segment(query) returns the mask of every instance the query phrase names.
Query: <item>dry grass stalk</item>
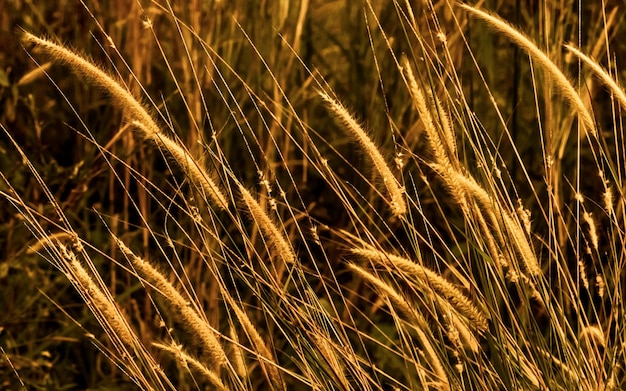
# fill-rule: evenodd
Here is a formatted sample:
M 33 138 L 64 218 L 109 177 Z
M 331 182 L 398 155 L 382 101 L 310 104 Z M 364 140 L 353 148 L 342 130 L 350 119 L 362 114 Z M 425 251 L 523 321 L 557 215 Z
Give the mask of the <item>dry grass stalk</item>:
M 250 213 L 250 214 L 268 241 L 274 248 L 279 258 L 281 258 L 285 263 L 290 264 L 295 263 L 297 259 L 292 247 L 273 221 L 245 187 L 240 184 L 239 188 L 243 201 Z
M 398 309 L 412 324 L 420 342 L 425 350 L 428 360 L 438 379 L 437 383 L 440 383 L 444 389 L 449 389 L 449 381 L 440 359 L 431 343 L 431 340 L 423 328 L 427 323 L 424 318 L 408 303 L 406 299 L 390 286 L 379 278 L 362 268 L 354 264 L 347 265 L 362 278 L 377 288 L 384 296 L 388 298 L 393 309 Z
M 591 244 L 593 248 L 596 252 L 599 250 L 599 240 L 597 232 L 596 225 L 591 213 L 585 211 L 583 214 L 583 219 L 587 224 L 589 228 L 589 238 L 591 242 Z
M 168 379 L 153 358 L 146 350 L 136 334 L 111 297 L 94 280 L 77 259 L 74 252 L 58 241 L 56 248 L 59 253 L 59 258 L 62 262 L 67 276 L 79 292 L 109 337 L 119 355 L 117 359 L 123 364 L 124 369 L 134 380 L 140 386 L 145 389 L 154 389 L 159 386 L 163 387 L 161 379 Z
M 24 33 L 24 40 L 38 45 L 57 61 L 66 64 L 76 74 L 83 77 L 89 82 L 103 89 L 111 96 L 113 104 L 122 110 L 133 122 L 136 127 L 141 130 L 144 137 L 154 142 L 165 149 L 172 155 L 179 165 L 189 173 L 192 179 L 197 184 L 204 190 L 215 205 L 221 208 L 227 208 L 228 204 L 226 197 L 221 193 L 219 189 L 186 151 L 173 141 L 164 135 L 148 111 L 133 94 L 107 73 L 88 60 L 69 50 L 48 40 L 37 37 L 29 33 Z
M 448 112 L 444 109 L 443 104 L 437 95 L 432 92 L 432 98 L 434 99 L 434 103 L 438 119 L 442 129 L 444 137 L 448 144 L 450 155 L 454 160 L 458 160 L 457 157 L 457 143 L 456 138 L 450 116 Z
M 524 230 L 517 221 L 512 218 L 507 212 L 503 212 L 502 219 L 507 230 L 509 240 L 515 245 L 518 251 L 519 255 L 526 270 L 531 276 L 541 276 L 542 272 L 539 262 L 532 248 L 530 243 L 525 234 Z
M 458 204 L 462 211 L 467 217 L 471 217 L 471 207 L 465 190 L 458 181 L 459 180 L 458 171 L 452 167 L 449 161 L 443 161 L 444 164 L 434 163 L 431 164 L 431 168 L 437 172 L 441 178 L 454 199 Z M 433 145 L 431 148 L 435 148 Z
M 199 361 L 186 353 L 181 345 L 173 343 L 170 346 L 159 343 L 152 343 L 152 345 L 173 355 L 180 365 L 186 368 L 190 368 L 199 373 L 214 386 L 216 390 L 229 390 L 223 383 L 220 378 L 216 373 L 205 366 Z
M 448 315 L 450 319 L 451 325 L 458 333 L 459 339 L 463 346 L 471 351 L 475 354 L 479 352 L 480 346 L 478 339 L 468 326 L 465 321 L 464 321 L 456 315 L 456 313 L 451 311 Z
M 471 14 L 483 20 L 492 27 L 503 34 L 523 49 L 539 64 L 542 69 L 554 79 L 554 83 L 564 96 L 573 106 L 577 112 L 584 128 L 596 137 L 597 131 L 593 119 L 582 100 L 580 96 L 573 87 L 572 84 L 555 63 L 527 37 L 512 26 L 498 17 L 465 4 L 460 4 L 460 6 Z
M 40 251 L 46 247 L 56 247 L 60 242 L 64 242 L 67 240 L 74 240 L 74 236 L 72 233 L 62 232 L 59 232 L 43 237 L 40 239 L 27 250 L 27 254 L 34 254 Z
M 158 271 L 149 263 L 136 255 L 120 240 L 116 238 L 118 246 L 124 254 L 128 257 L 136 271 L 149 282 L 154 285 L 159 292 L 171 304 L 173 308 L 182 318 L 178 320 L 194 332 L 202 345 L 204 354 L 208 357 L 210 364 L 216 368 L 222 367 L 227 361 L 225 353 L 214 331 L 175 287 Z
M 413 276 L 422 281 L 424 286 L 430 288 L 436 294 L 446 299 L 447 302 L 460 313 L 469 319 L 478 330 L 485 331 L 488 329 L 488 323 L 486 318 L 483 314 L 459 289 L 435 272 L 423 266 L 417 264 L 405 258 L 373 249 L 367 248 L 360 248 L 356 249 L 351 249 L 353 253 L 364 257 L 372 261 L 386 266 L 396 267 L 408 275 Z
M 475 218 L 479 228 L 481 232 L 479 233 L 481 234 L 480 238 L 484 243 L 487 249 L 489 255 L 493 261 L 495 265 L 500 271 L 502 267 L 508 267 L 509 265 L 507 261 L 504 257 L 496 244 L 496 240 L 493 234 L 493 230 L 489 226 L 482 213 L 477 205 L 473 205 L 473 209 Z
M 127 89 L 123 87 L 106 72 L 101 69 L 88 60 L 68 49 L 62 46 L 45 39 L 37 37 L 25 31 L 23 36 L 23 40 L 33 43 L 44 50 L 57 61 L 66 64 L 76 74 L 83 77 L 92 84 L 104 89 L 113 99 L 113 103 L 127 114 L 131 118 L 142 123 L 152 133 L 159 133 L 159 127 L 154 121 L 152 117 L 143 106 Z
M 351 133 L 359 142 L 372 161 L 376 170 L 382 179 L 387 192 L 390 198 L 387 201 L 394 215 L 398 216 L 406 214 L 407 207 L 403 196 L 404 192 L 402 188 L 399 184 L 378 148 L 363 129 L 343 105 L 323 92 L 319 92 L 320 96 L 328 103 L 331 109 L 343 122 Z

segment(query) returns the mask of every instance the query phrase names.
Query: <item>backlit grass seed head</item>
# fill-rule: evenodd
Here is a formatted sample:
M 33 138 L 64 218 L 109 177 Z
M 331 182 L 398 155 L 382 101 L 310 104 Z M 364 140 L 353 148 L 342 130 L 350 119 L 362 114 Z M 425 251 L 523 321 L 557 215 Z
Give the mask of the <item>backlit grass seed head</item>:
M 353 253 L 366 258 L 376 263 L 395 267 L 403 271 L 409 276 L 413 276 L 422 281 L 424 286 L 433 290 L 434 293 L 446 299 L 449 304 L 463 315 L 468 318 L 477 329 L 485 332 L 488 328 L 487 319 L 477 307 L 456 287 L 437 273 L 427 268 L 402 257 L 372 249 L 364 248 L 351 249 Z
M 185 172 L 193 183 L 200 188 L 212 203 L 214 205 L 222 209 L 228 208 L 228 201 L 219 188 L 211 179 L 209 175 L 193 157 L 189 153 L 186 149 L 162 133 L 153 133 L 139 121 L 133 121 L 132 125 L 142 132 L 143 136 L 154 143 L 173 158 L 181 169 Z
M 595 61 L 572 45 L 566 43 L 565 47 L 572 53 L 585 63 L 601 81 L 601 82 L 607 86 L 617 99 L 623 109 L 626 109 L 626 94 L 622 88 L 618 84 L 616 80 L 601 66 Z
M 593 249 L 597 252 L 599 249 L 599 241 L 595 222 L 593 218 L 591 213 L 587 212 L 583 212 L 583 220 L 587 223 L 588 227 L 589 238 Z
M 181 147 L 162 133 L 160 129 L 148 111 L 132 93 L 107 73 L 86 59 L 62 46 L 45 39 L 39 38 L 29 33 L 24 33 L 24 40 L 36 44 L 47 52 L 54 60 L 69 66 L 72 71 L 78 75 L 84 77 L 86 81 L 104 90 L 111 98 L 114 105 L 122 110 L 131 120 L 136 128 L 140 130 L 145 138 L 154 142 L 172 155 L 182 169 L 188 172 L 192 180 L 203 189 L 216 206 L 225 209 L 228 205 L 226 198 L 193 158 Z
M 460 6 L 474 16 L 480 18 L 497 31 L 503 34 L 517 45 L 523 49 L 537 62 L 541 69 L 552 77 L 555 85 L 572 105 L 579 115 L 580 121 L 586 130 L 597 137 L 597 131 L 593 119 L 581 98 L 568 79 L 554 62 L 526 36 L 508 23 L 504 21 L 499 17 L 465 4 L 460 4 Z
M 244 203 L 250 214 L 258 226 L 268 242 L 273 246 L 276 253 L 286 263 L 293 264 L 297 259 L 292 247 L 273 221 L 257 201 L 244 186 L 240 184 L 239 189 Z
M 605 294 L 605 281 L 603 276 L 599 274 L 597 275 L 596 276 L 596 282 L 597 294 L 599 298 L 603 298 Z
M 424 328 L 427 323 L 423 317 L 404 297 L 388 284 L 373 274 L 362 268 L 354 264 L 348 264 L 349 268 L 366 281 L 372 285 L 389 300 L 390 304 L 394 310 L 399 310 L 412 324 L 425 351 L 428 362 L 438 378 L 437 383 L 441 384 L 441 389 L 449 390 L 449 381 L 440 359 L 433 346 L 430 338 Z
M 57 247 L 68 266 L 70 275 L 76 282 L 81 293 L 85 295 L 88 301 L 93 307 L 96 312 L 101 314 L 102 318 L 106 323 L 104 326 L 108 327 L 113 332 L 109 334 L 114 341 L 117 339 L 129 348 L 134 348 L 137 338 L 127 322 L 124 318 L 115 304 L 98 286 L 76 258 L 73 252 L 64 245 L 59 243 Z
M 381 177 L 389 198 L 387 201 L 394 215 L 396 216 L 405 215 L 407 208 L 404 198 L 404 190 L 399 184 L 378 148 L 359 124 L 342 104 L 325 93 L 320 91 L 319 94 L 327 103 L 332 111 L 343 123 L 352 136 L 360 143 L 366 153 L 370 158 L 377 172 Z
M 225 292 L 225 301 L 227 301 L 230 307 L 235 313 L 236 317 L 253 346 L 256 353 L 260 356 L 258 361 L 272 383 L 277 389 L 284 389 L 284 383 L 280 373 L 274 356 L 253 324 L 244 310 L 229 296 Z
M 49 54 L 54 60 L 69 66 L 74 73 L 85 78 L 90 83 L 101 88 L 111 96 L 113 104 L 123 110 L 132 119 L 139 122 L 152 133 L 159 133 L 159 128 L 156 124 L 151 116 L 138 100 L 125 88 L 117 81 L 106 72 L 101 69 L 88 60 L 68 49 L 49 40 L 37 37 L 25 31 L 22 39 L 27 42 L 32 42 Z
M 228 389 L 223 383 L 217 373 L 208 368 L 201 362 L 184 351 L 183 347 L 181 345 L 174 343 L 167 345 L 159 343 L 152 343 L 152 345 L 173 355 L 182 367 L 191 369 L 200 374 L 214 386 L 216 390 L 226 391 Z
M 537 258 L 531 246 L 525 230 L 520 224 L 518 220 L 514 218 L 512 214 L 500 207 L 500 205 L 483 187 L 478 184 L 474 178 L 454 170 L 448 169 L 444 166 L 437 165 L 433 165 L 450 187 L 459 187 L 453 190 L 460 194 L 473 198 L 484 209 L 488 219 L 492 224 L 497 237 L 501 241 L 500 245 L 504 248 L 508 243 L 512 243 L 518 252 L 512 255 L 520 258 L 521 262 L 531 276 L 539 276 L 542 272 Z
M 589 281 L 587 275 L 585 262 L 583 260 L 579 260 L 578 263 L 578 270 L 581 282 L 585 288 L 585 289 L 589 290 L 590 286 Z
M 233 342 L 232 342 L 229 356 L 235 372 L 240 378 L 245 378 L 247 371 L 245 364 L 245 359 L 244 354 L 242 349 L 239 345 L 239 339 L 237 335 L 237 329 L 232 325 L 229 329 L 229 336 Z
M 610 215 L 614 212 L 614 201 L 613 192 L 611 187 L 607 187 L 605 192 L 603 194 L 604 208 L 606 212 Z
M 440 107 L 439 109 L 446 121 L 444 122 L 443 133 L 444 137 L 441 137 L 440 133 L 435 125 L 431 110 L 432 105 L 429 104 L 421 88 L 419 87 L 407 58 L 403 56 L 401 69 L 405 78 L 413 103 L 418 112 L 424 126 L 428 143 L 434 155 L 434 162 L 447 168 L 452 168 L 452 159 L 456 159 L 456 142 L 452 133 L 451 127 L 447 121 L 447 116 Z
M 227 361 L 225 353 L 215 333 L 202 317 L 199 315 L 189 302 L 161 273 L 148 262 L 137 256 L 123 243 L 118 238 L 116 241 L 120 249 L 128 258 L 139 275 L 155 286 L 159 292 L 170 304 L 174 310 L 181 317 L 178 320 L 195 333 L 212 367 L 218 368 L 224 365 Z

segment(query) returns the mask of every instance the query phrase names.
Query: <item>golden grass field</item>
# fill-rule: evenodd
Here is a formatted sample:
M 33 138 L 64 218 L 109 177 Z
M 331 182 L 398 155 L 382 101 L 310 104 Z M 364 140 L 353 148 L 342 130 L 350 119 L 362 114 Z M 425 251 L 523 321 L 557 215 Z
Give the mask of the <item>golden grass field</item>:
M 626 388 L 626 314 L 624 269 L 626 261 L 626 141 L 622 119 L 626 96 L 622 87 L 626 4 L 617 1 L 579 2 L 486 0 L 474 4 L 442 0 L 274 0 L 236 1 L 60 0 L 53 2 L 0 0 L 0 287 L 0 389 L 179 390 L 617 390 Z

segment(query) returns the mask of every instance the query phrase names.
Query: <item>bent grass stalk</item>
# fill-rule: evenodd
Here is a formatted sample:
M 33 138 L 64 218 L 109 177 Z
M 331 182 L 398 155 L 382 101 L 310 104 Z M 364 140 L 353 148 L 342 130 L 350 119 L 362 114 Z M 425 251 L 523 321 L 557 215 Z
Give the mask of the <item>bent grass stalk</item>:
M 445 167 L 452 169 L 453 163 L 457 163 L 456 158 L 456 149 L 451 130 L 450 125 L 444 125 L 444 130 L 445 138 L 441 137 L 435 125 L 431 111 L 421 88 L 419 87 L 407 58 L 402 57 L 401 71 L 404 76 L 415 108 L 416 108 L 423 123 L 428 141 L 434 154 L 435 162 Z
M 226 291 L 222 294 L 230 307 L 235 313 L 236 317 L 254 348 L 256 353 L 259 357 L 259 362 L 263 370 L 271 381 L 272 384 L 278 389 L 284 389 L 285 386 L 277 365 L 274 355 L 266 345 L 263 339 L 245 312 Z M 236 345 L 234 349 L 238 349 Z
M 292 247 L 276 225 L 257 201 L 243 185 L 239 184 L 239 190 L 241 194 L 243 202 L 252 217 L 269 243 L 274 247 L 275 252 L 274 256 L 275 256 L 281 259 L 287 264 L 291 264 L 295 263 L 297 258 L 292 248 Z
M 622 108 L 626 110 L 626 94 L 622 88 L 618 84 L 616 80 L 602 67 L 595 61 L 583 53 L 577 48 L 570 44 L 566 44 L 565 47 L 572 53 L 586 64 L 600 80 L 604 84 L 608 87 L 611 92 L 615 95 Z
M 146 389 L 164 388 L 163 381 L 167 382 L 167 378 L 150 355 L 146 350 L 138 337 L 112 298 L 94 280 L 80 263 L 73 251 L 57 241 L 55 248 L 59 253 L 60 266 L 66 270 L 66 274 L 69 280 L 74 283 L 87 304 L 98 319 L 119 355 L 117 359 L 121 361 L 126 372 L 137 384 Z
M 152 133 L 141 121 L 133 121 L 131 124 L 141 131 L 145 138 L 154 142 L 160 148 L 171 156 L 183 171 L 187 174 L 191 181 L 203 191 L 204 195 L 209 197 L 213 204 L 222 209 L 226 209 L 228 205 L 227 199 L 222 193 L 219 188 L 210 178 L 209 174 L 204 171 L 199 164 L 186 150 L 173 140 L 161 133 Z

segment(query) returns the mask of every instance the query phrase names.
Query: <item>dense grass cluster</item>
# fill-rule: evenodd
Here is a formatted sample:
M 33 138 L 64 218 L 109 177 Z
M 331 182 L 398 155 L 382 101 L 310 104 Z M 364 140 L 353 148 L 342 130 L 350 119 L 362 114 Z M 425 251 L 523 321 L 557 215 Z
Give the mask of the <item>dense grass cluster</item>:
M 54 6 L 9 0 L 0 3 L 5 51 L 0 52 L 0 233 L 2 298 L 0 320 L 0 388 L 165 389 L 523 390 L 620 389 L 626 387 L 625 209 L 626 148 L 621 113 L 626 107 L 620 60 L 626 47 L 615 38 L 623 33 L 624 5 L 542 2 L 524 4 L 494 0 L 472 5 L 446 1 L 223 1 L 65 1 Z

